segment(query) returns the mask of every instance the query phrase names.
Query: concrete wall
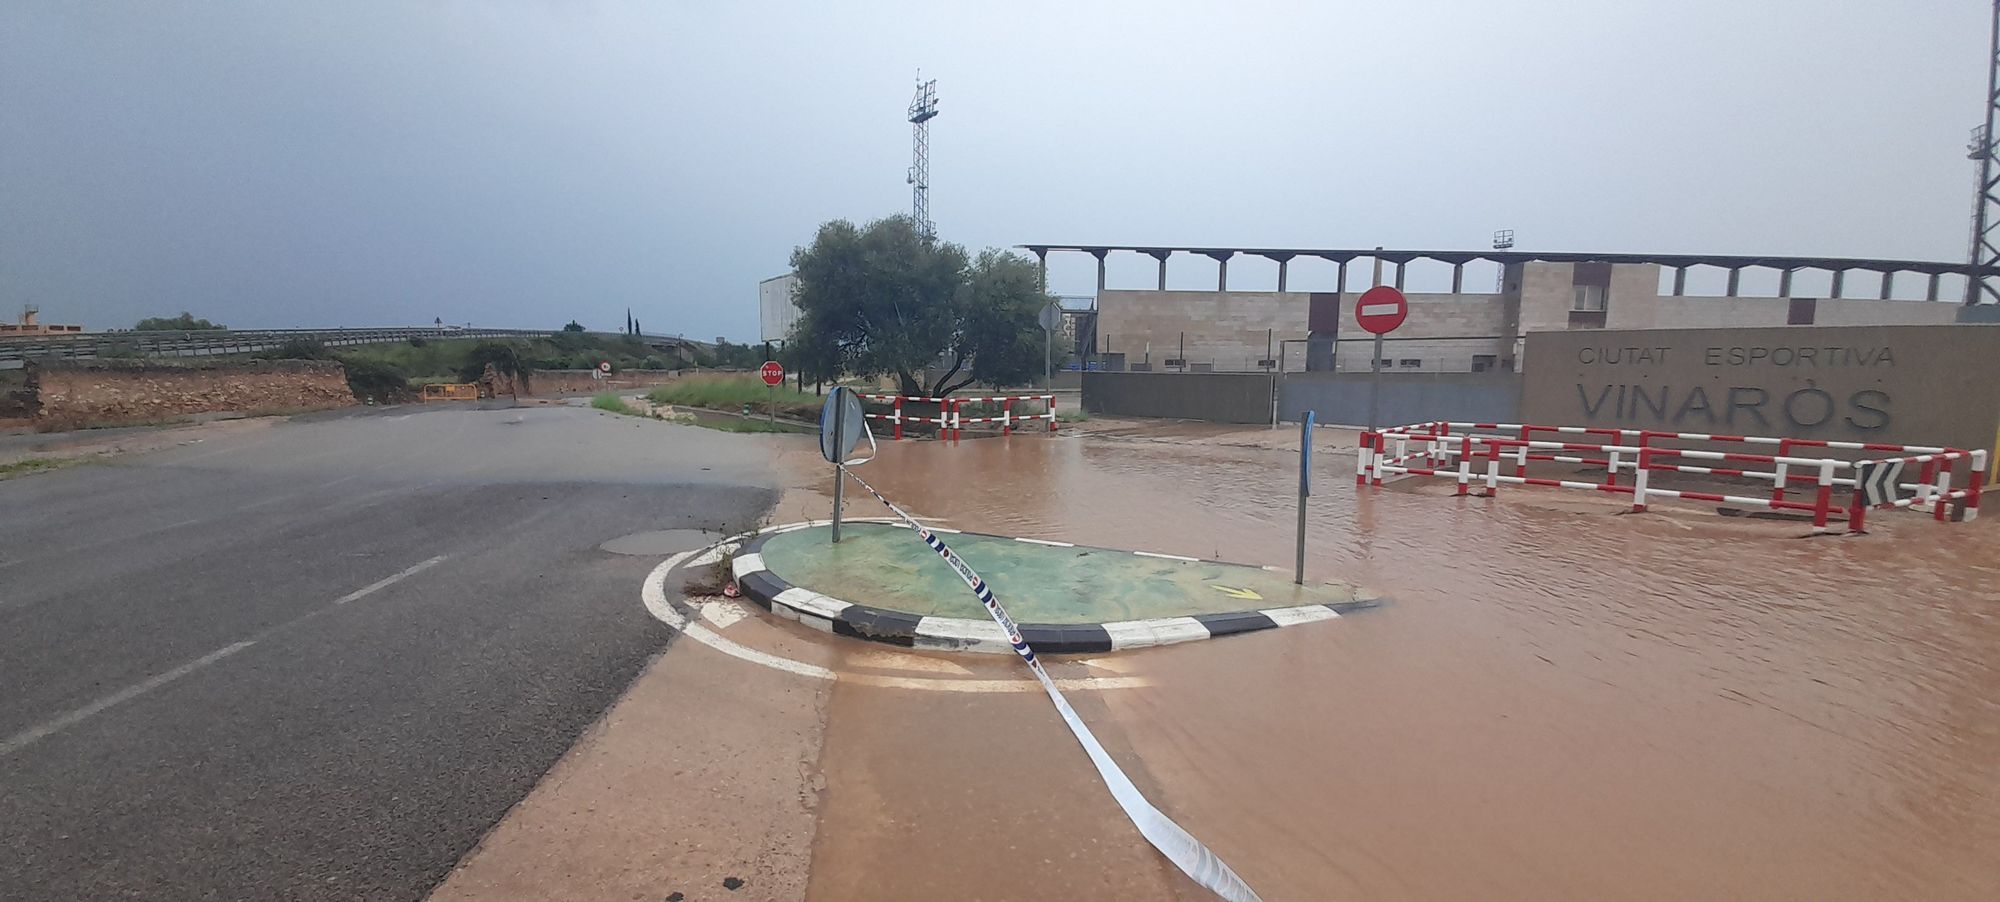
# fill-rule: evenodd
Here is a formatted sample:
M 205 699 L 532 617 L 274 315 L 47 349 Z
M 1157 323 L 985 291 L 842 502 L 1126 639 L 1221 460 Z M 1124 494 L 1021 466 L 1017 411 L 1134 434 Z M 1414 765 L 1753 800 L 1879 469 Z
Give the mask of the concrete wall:
M 1082 374 L 1082 404 L 1085 410 L 1094 414 L 1191 419 L 1223 423 L 1270 423 L 1274 375 L 1241 373 L 1223 374 L 1130 373 L 1087 372 Z
M 1403 372 L 1402 361 L 1412 359 L 1422 361 L 1417 372 L 1470 372 L 1473 355 L 1491 355 L 1497 358 L 1512 357 L 1512 341 L 1506 337 L 1474 341 L 1462 340 L 1467 336 L 1509 336 L 1507 299 L 1500 294 L 1405 293 L 1410 312 L 1407 322 L 1384 341 L 1384 358 L 1397 361 L 1391 368 Z M 1355 325 L 1355 309 L 1360 293 L 1351 291 L 1340 298 L 1340 330 L 1335 360 L 1335 371 L 1368 372 L 1373 349 L 1372 336 Z M 1453 341 L 1437 340 L 1450 337 L 1462 337 Z
M 1655 264 L 1586 264 L 1531 262 L 1507 266 L 1500 293 L 1409 293 L 1410 318 L 1385 344 L 1384 355 L 1398 372 L 1469 372 L 1476 356 L 1491 355 L 1497 368 L 1525 368 L 1525 336 L 1530 332 L 1612 329 L 1670 329 L 1786 326 L 1792 320 L 1795 298 L 1674 296 L 1660 294 L 1662 268 Z M 1267 333 L 1274 344 L 1305 339 L 1311 292 L 1105 290 L 1099 298 L 1099 350 L 1123 353 L 1131 366 L 1149 363 L 1152 371 L 1166 370 L 1166 361 L 1185 355 L 1190 365 L 1211 365 L 1216 371 L 1254 371 L 1266 354 Z M 1962 308 L 1953 303 L 1861 298 L 1799 299 L 1814 325 L 1928 325 L 1957 322 Z M 1340 297 L 1334 370 L 1346 372 L 1367 371 L 1373 346 L 1353 323 L 1359 284 Z M 1601 317 L 1574 311 L 1578 281 L 1603 285 L 1605 304 Z M 1416 368 L 1401 367 L 1404 360 L 1421 361 Z
M 1107 290 L 1098 297 L 1098 350 L 1123 354 L 1130 365 L 1150 362 L 1155 372 L 1165 366 L 1165 361 L 1180 356 L 1184 334 L 1187 360 L 1212 364 L 1220 370 L 1254 370 L 1259 359 L 1264 359 L 1268 336 L 1274 357 L 1280 342 L 1305 339 L 1309 295 L 1305 293 L 1126 290 Z
M 1099 297 L 1099 350 L 1123 354 L 1130 365 L 1150 363 L 1153 371 L 1165 369 L 1166 361 L 1184 354 L 1191 365 L 1211 364 L 1217 371 L 1254 371 L 1269 349 L 1275 360 L 1283 342 L 1305 339 L 1308 293 L 1123 290 L 1108 290 Z M 1423 371 L 1468 371 L 1474 355 L 1511 356 L 1511 342 L 1500 340 L 1472 341 L 1424 341 L 1419 339 L 1508 334 L 1505 299 L 1499 294 L 1411 294 L 1411 319 L 1385 346 L 1385 357 L 1396 360 L 1418 359 Z M 1340 299 L 1340 336 L 1335 369 L 1366 371 L 1373 346 L 1366 342 L 1345 340 L 1368 337 L 1353 325 L 1357 292 L 1348 292 Z
M 2000 325 L 1848 326 L 1532 333 L 1527 340 L 1529 358 L 1521 414 L 1526 421 L 1539 424 L 1617 426 L 1677 431 L 1992 448 L 2000 415 L 2000 380 L 1994 379 L 2000 355 Z
M 1939 325 L 1957 323 L 1962 306 L 1958 302 L 1863 299 L 1848 298 L 1834 299 L 1822 298 L 1815 301 L 1814 325 L 1834 326 L 1851 325 Z
M 1492 373 L 1382 374 L 1376 425 L 1400 425 L 1437 420 L 1485 422 L 1515 422 L 1519 414 L 1522 377 L 1516 373 Z M 1370 376 L 1363 373 L 1287 373 L 1279 385 L 1279 413 L 1283 420 L 1297 422 L 1308 409 L 1316 411 L 1317 422 L 1342 425 L 1367 425 Z
M 297 360 L 183 363 L 156 361 L 97 360 L 95 361 L 30 362 L 27 382 L 37 428 L 46 431 L 169 419 L 198 413 L 317 410 L 355 404 L 342 367 L 338 362 Z
M 1606 327 L 1610 329 L 1674 329 L 1785 326 L 1792 300 L 1785 298 L 1755 297 L 1737 297 L 1657 296 L 1634 303 L 1608 304 Z

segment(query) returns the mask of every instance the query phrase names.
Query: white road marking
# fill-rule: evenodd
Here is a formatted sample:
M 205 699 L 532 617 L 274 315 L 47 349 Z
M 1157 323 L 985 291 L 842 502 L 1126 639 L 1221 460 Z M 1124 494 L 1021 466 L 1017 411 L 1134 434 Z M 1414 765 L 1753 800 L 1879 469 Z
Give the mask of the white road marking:
M 0 756 L 8 755 L 49 735 L 71 726 L 107 709 L 137 697 L 255 644 L 255 639 L 232 644 L 188 663 L 102 698 L 17 734 L 0 743 Z
M 848 657 L 849 663 L 858 666 L 890 670 L 902 670 L 970 676 L 972 672 L 968 667 L 946 660 L 919 655 L 875 650 L 852 653 Z
M 710 566 L 720 561 L 724 555 L 731 554 L 739 547 L 740 543 L 724 542 L 698 555 L 687 562 L 688 566 L 693 567 Z
M 1142 551 L 1133 551 L 1132 553 L 1139 556 L 1175 560 L 1186 562 L 1199 562 L 1197 558 L 1179 555 Z
M 740 605 L 729 601 L 707 601 L 699 606 L 703 618 L 714 624 L 717 629 L 726 629 L 735 623 L 745 618 L 747 615 Z
M 246 511 L 284 501 L 297 497 L 304 493 L 294 492 L 281 495 L 277 495 L 258 501 L 242 505 L 237 508 L 238 512 Z
M 336 599 L 333 605 L 342 605 L 366 596 L 379 590 L 432 567 L 445 560 L 446 555 L 440 555 L 417 564 L 391 576 Z
M 331 604 L 264 630 L 245 640 L 237 642 L 63 714 L 0 741 L 0 757 L 4 757 L 119 704 L 129 701 L 241 651 L 282 630 L 332 609 L 370 594 L 442 562 L 448 556 L 440 555 L 335 600 Z
M 663 581 L 670 572 L 701 551 L 686 551 L 670 556 L 648 574 L 641 587 L 642 602 L 654 617 L 693 640 L 735 658 L 788 673 L 815 679 L 835 680 L 873 687 L 935 691 L 968 692 L 1043 692 L 1039 683 L 1031 679 L 1009 680 L 960 680 L 881 676 L 869 674 L 840 673 L 825 667 L 781 657 L 741 645 L 688 618 L 667 600 Z M 1067 678 L 1053 681 L 1062 689 L 1080 691 L 1135 688 L 1151 685 L 1146 679 L 1135 677 Z

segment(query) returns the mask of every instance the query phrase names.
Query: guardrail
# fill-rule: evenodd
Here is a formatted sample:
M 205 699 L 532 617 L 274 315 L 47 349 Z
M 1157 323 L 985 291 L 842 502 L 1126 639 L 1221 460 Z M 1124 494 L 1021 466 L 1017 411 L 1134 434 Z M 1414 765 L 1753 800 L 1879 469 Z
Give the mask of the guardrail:
M 80 360 L 107 357 L 197 357 L 249 353 L 276 348 L 293 341 L 313 341 L 330 347 L 403 341 L 411 339 L 506 338 L 548 337 L 551 331 L 535 330 L 416 327 L 383 328 L 101 332 L 52 335 L 0 337 L 0 369 L 19 369 L 30 359 Z

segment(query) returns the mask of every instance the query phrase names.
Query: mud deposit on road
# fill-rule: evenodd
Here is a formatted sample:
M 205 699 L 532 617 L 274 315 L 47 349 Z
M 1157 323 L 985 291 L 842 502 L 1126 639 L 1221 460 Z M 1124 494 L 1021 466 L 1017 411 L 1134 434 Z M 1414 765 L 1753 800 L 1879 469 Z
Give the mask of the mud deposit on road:
M 1799 525 L 1724 519 L 1696 507 L 1622 517 L 1578 494 L 1518 489 L 1492 501 L 1394 489 L 1356 493 L 1351 437 L 1330 431 L 1322 439 L 1310 529 L 1309 577 L 1367 583 L 1393 600 L 1386 608 L 1334 622 L 1115 656 L 1110 660 L 1152 685 L 1095 697 L 1084 711 L 1158 804 L 1213 847 L 1269 899 L 2000 898 L 2000 551 L 2000 523 L 1940 524 L 1907 512 L 1871 518 L 1872 536 L 1805 540 Z M 887 444 L 864 474 L 900 505 L 957 528 L 1289 567 L 1296 472 L 1295 432 L 1091 422 L 1087 435 Z M 872 769 L 880 777 L 848 796 L 837 778 L 829 791 L 827 822 L 859 825 L 843 804 L 893 813 L 923 802 L 897 790 L 881 759 L 840 740 L 845 717 L 882 719 L 882 696 L 845 685 L 834 689 L 827 771 Z M 958 764 L 924 763 L 925 792 L 963 780 L 1016 781 L 1019 798 L 1035 799 L 1048 778 L 1017 758 L 968 743 Z M 1113 858 L 1096 834 L 1036 850 L 1037 886 L 1105 887 L 1093 869 Z M 926 838 L 925 861 L 986 855 L 974 821 L 961 841 Z M 1098 788 L 1064 776 L 1065 805 L 1111 806 Z M 840 860 L 819 858 L 814 877 L 828 887 L 848 886 Z M 989 699 L 953 699 L 1004 716 L 1054 719 L 1043 707 L 1002 711 Z M 802 481 L 820 472 L 803 442 L 786 454 Z M 1005 725 L 957 711 L 953 730 L 999 732 Z M 871 499 L 849 492 L 850 513 L 877 517 Z M 1087 773 L 1084 757 L 1071 746 L 1059 766 Z M 907 885 L 899 898 L 927 898 L 935 886 Z

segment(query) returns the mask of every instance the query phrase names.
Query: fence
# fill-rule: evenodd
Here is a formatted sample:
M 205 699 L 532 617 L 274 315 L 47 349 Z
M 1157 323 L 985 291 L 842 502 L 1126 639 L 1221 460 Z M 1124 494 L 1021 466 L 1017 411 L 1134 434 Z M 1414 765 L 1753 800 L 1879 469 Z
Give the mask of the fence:
M 1363 434 L 1355 483 L 1381 485 L 1385 475 L 1417 475 L 1456 478 L 1458 495 L 1467 495 L 1472 482 L 1484 483 L 1486 497 L 1495 496 L 1501 483 L 1588 490 L 1633 496 L 1632 510 L 1644 512 L 1651 497 L 1674 498 L 1811 513 L 1815 532 L 1826 532 L 1830 521 L 1844 520 L 1849 532 L 1862 532 L 1868 510 L 1906 508 L 1927 511 L 1943 522 L 1953 502 L 1963 502 L 1963 520 L 1975 519 L 1986 474 L 1986 451 L 1905 445 L 1588 427 L 1432 421 Z M 1658 488 L 1650 485 L 1650 474 L 1668 472 L 1771 482 L 1768 497 Z M 1526 474 L 1530 461 L 1605 467 L 1603 482 L 1532 477 Z M 1891 457 L 1853 460 L 1796 456 L 1799 449 L 1887 454 Z M 1664 442 L 1736 446 L 1775 446 L 1776 454 L 1675 447 Z M 1790 499 L 1793 484 L 1808 484 L 1811 501 Z M 1953 488 L 1960 460 L 1969 463 L 1966 486 Z M 1538 440 L 1536 434 L 1554 438 L 1568 436 L 1601 437 L 1602 441 Z M 1835 488 L 1845 488 L 1849 495 L 1843 504 L 1834 504 Z M 1772 470 L 1752 470 L 1722 464 L 1763 464 Z M 1916 469 L 1916 482 L 1902 482 L 1905 471 Z M 1483 462 L 1483 474 L 1474 474 L 1476 462 Z M 1630 482 L 1620 482 L 1620 472 L 1630 473 Z M 1503 465 L 1511 465 L 1512 475 L 1502 475 Z
M 439 383 L 422 385 L 422 402 L 460 400 L 478 400 L 478 385 L 470 383 Z
M 961 438 L 965 424 L 999 424 L 1001 435 L 1011 434 L 1022 423 L 1039 420 L 1047 422 L 1047 431 L 1054 432 L 1057 428 L 1054 394 L 946 398 L 863 393 L 858 396 L 866 401 L 887 402 L 891 404 L 889 412 L 864 412 L 865 418 L 886 421 L 893 424 L 893 440 L 902 440 L 906 423 L 922 423 L 936 425 L 940 438 L 955 440 Z M 967 404 L 985 405 L 999 404 L 997 414 L 964 416 Z M 906 403 L 938 406 L 936 416 L 912 415 L 906 411 Z M 1017 402 L 1041 402 L 1045 408 L 1043 413 L 1023 413 L 1015 411 Z

